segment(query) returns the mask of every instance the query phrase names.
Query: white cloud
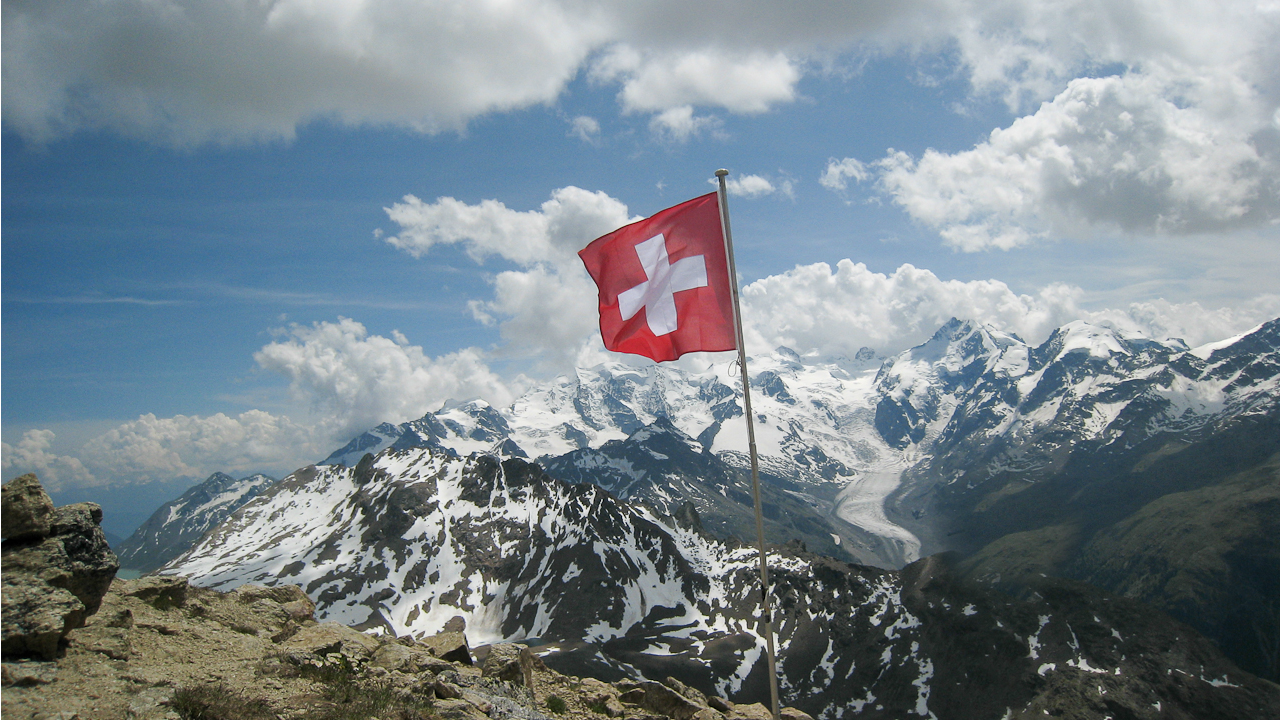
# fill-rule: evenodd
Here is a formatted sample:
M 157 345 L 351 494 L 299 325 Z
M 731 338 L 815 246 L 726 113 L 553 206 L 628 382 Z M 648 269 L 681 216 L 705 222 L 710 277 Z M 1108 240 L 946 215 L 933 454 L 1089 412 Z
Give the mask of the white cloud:
M 912 217 L 939 229 L 947 243 L 966 251 L 1019 246 L 1043 235 L 1086 236 L 1117 231 L 1128 234 L 1191 234 L 1267 224 L 1280 217 L 1277 159 L 1261 152 L 1252 138 L 1265 109 L 1249 87 L 1230 84 L 1230 78 L 1206 79 L 1205 84 L 1183 87 L 1181 104 L 1174 102 L 1175 90 L 1156 78 L 1133 73 L 1118 77 L 1076 79 L 1051 102 L 1006 128 L 993 131 L 989 139 L 972 150 L 950 154 L 927 150 L 919 160 L 895 151 L 878 163 L 881 185 Z
M 1068 81 L 1110 66 L 1165 79 L 1173 101 L 1183 80 L 1199 81 L 1214 69 L 1269 98 L 1267 122 L 1274 111 L 1280 62 L 1280 13 L 1269 3 L 1212 3 L 1184 0 L 1116 4 L 1110 0 L 910 0 L 852 5 L 809 0 L 783 4 L 754 0 L 731 4 L 604 1 L 587 5 L 566 0 L 483 3 L 443 0 L 354 3 L 283 0 L 261 3 L 191 0 L 120 0 L 111 3 L 49 2 L 4 5 L 2 109 L 6 123 L 31 138 L 46 139 L 81 129 L 104 128 L 174 144 L 292 137 L 299 126 L 322 118 L 348 124 L 395 125 L 427 132 L 460 129 L 473 117 L 554 102 L 583 71 L 595 82 L 616 85 L 622 110 L 659 114 L 678 108 L 720 108 L 735 113 L 758 113 L 796 100 L 804 75 L 881 54 L 950 57 L 977 92 L 1001 94 L 1017 110 L 1060 94 Z M 679 127 L 669 115 L 658 126 L 675 134 Z
M 748 284 L 742 291 L 743 317 L 749 350 L 757 351 L 784 345 L 802 352 L 851 355 L 865 345 L 882 352 L 896 352 L 926 340 L 951 317 L 988 323 L 1033 343 L 1042 342 L 1055 327 L 1079 319 L 1135 330 L 1157 338 L 1181 338 L 1194 345 L 1228 337 L 1280 314 L 1280 296 L 1266 296 L 1234 308 L 1208 309 L 1194 303 L 1176 304 L 1161 300 L 1115 309 L 1091 310 L 1084 308 L 1085 291 L 1065 284 L 1050 284 L 1032 295 L 1016 293 L 999 280 L 968 281 L 942 280 L 930 271 L 904 265 L 888 275 L 870 271 L 865 265 L 842 259 L 834 270 L 824 262 L 801 267 Z
M 576 253 L 594 239 L 640 218 L 628 216 L 627 206 L 603 193 L 568 187 L 554 191 L 551 198 L 535 211 L 517 211 L 491 199 L 471 206 L 448 197 L 429 204 L 412 197 L 386 210 L 401 230 L 387 242 L 419 258 L 438 243 L 459 243 L 478 261 L 495 255 L 520 265 L 522 269 L 500 272 L 493 279 L 494 299 L 470 303 L 473 316 L 484 324 L 498 324 L 507 345 L 499 351 L 504 355 L 538 359 L 542 366 L 561 371 L 571 369 L 586 339 L 596 332 L 596 290 Z
M 66 486 L 97 484 L 97 480 L 78 458 L 50 452 L 56 435 L 48 429 L 32 429 L 25 432 L 16 446 L 0 442 L 0 463 L 7 478 L 21 474 L 36 473 L 47 490 L 56 491 Z
M 105 4 L 55 0 L 29 5 L 6 4 L 3 25 L 4 118 L 27 135 L 42 138 L 85 127 L 103 127 L 176 142 L 292 136 L 298 125 L 323 117 L 353 124 L 397 124 L 429 132 L 458 128 L 475 115 L 554 100 L 593 49 L 613 36 L 596 12 L 549 0 L 517 3 L 413 2 L 344 3 L 301 0 L 255 3 L 190 0 L 126 0 Z
M 101 478 L 110 478 L 109 484 L 170 480 L 177 477 L 203 478 L 217 471 L 235 474 L 272 469 L 278 472 L 289 472 L 301 462 L 313 461 L 326 452 L 318 445 L 314 429 L 298 425 L 288 418 L 257 410 L 251 410 L 234 417 L 219 413 L 206 417 L 178 415 L 165 419 L 148 413 L 88 441 L 78 454 Z
M 148 413 L 102 433 L 75 450 L 75 456 L 52 453 L 53 432 L 46 429 L 28 429 L 17 446 L 3 445 L 5 474 L 35 472 L 48 489 L 58 491 L 76 487 L 115 486 L 188 478 L 196 481 L 218 471 L 234 474 L 268 471 L 279 476 L 329 453 L 333 438 L 322 434 L 323 428 L 303 427 L 284 417 L 253 409 L 234 417 L 219 413 L 207 417 L 179 415 L 164 419 Z
M 399 232 L 385 241 L 419 258 L 437 244 L 462 244 L 470 256 L 478 262 L 495 255 L 520 264 L 551 262 L 561 266 L 577 261 L 576 252 L 591 240 L 630 221 L 625 205 L 602 192 L 591 192 L 570 186 L 556 190 L 538 211 L 513 211 L 497 200 L 485 200 L 475 205 L 469 205 L 450 197 L 443 197 L 430 204 L 410 195 L 386 210 L 390 219 L 400 226 Z
M 598 332 L 598 295 L 596 287 L 584 270 L 557 272 L 545 266 L 536 266 L 526 271 L 504 271 L 494 278 L 494 299 L 473 309 L 479 319 L 489 314 L 501 316 L 500 332 L 507 345 L 497 352 L 502 355 L 534 358 L 541 367 L 562 372 L 573 368 L 585 342 L 591 341 Z
M 597 141 L 601 131 L 601 127 L 599 123 L 595 118 L 588 116 L 577 116 L 571 121 L 570 136 L 576 137 L 580 139 L 584 142 L 593 143 Z
M 801 72 L 792 59 L 780 52 L 771 53 L 759 52 L 731 53 L 713 49 L 689 49 L 649 56 L 628 46 L 616 46 L 593 66 L 593 77 L 600 81 L 623 81 L 623 88 L 619 96 L 625 111 L 657 111 L 685 105 L 715 106 L 741 113 L 758 113 L 766 111 L 773 105 L 793 101 Z
M 827 166 L 818 181 L 822 186 L 835 191 L 841 191 L 847 189 L 847 180 L 851 179 L 860 184 L 869 179 L 871 175 L 865 164 L 852 157 L 839 160 L 833 158 L 829 159 Z
M 397 341 L 405 339 L 371 335 L 361 323 L 343 317 L 337 322 L 321 322 L 308 326 L 290 326 L 287 339 L 267 344 L 253 356 L 261 368 L 286 376 L 296 397 L 314 407 L 334 437 L 346 437 L 382 422 L 402 422 L 415 419 L 450 399 L 482 398 L 498 406 L 510 402 L 514 395 L 513 387 L 489 369 L 481 351 L 471 347 L 436 358 L 428 357 L 421 347 Z
M 778 189 L 767 179 L 758 175 L 751 174 L 737 177 L 730 177 L 726 179 L 726 189 L 730 195 L 748 198 L 757 198 L 772 194 Z M 718 185 L 718 180 L 712 178 L 709 183 Z
M 699 135 L 703 130 L 720 128 L 720 122 L 712 116 L 695 116 L 693 106 L 685 105 L 667 109 L 654 115 L 649 122 L 650 129 L 655 135 L 661 138 L 678 142 L 684 142 Z

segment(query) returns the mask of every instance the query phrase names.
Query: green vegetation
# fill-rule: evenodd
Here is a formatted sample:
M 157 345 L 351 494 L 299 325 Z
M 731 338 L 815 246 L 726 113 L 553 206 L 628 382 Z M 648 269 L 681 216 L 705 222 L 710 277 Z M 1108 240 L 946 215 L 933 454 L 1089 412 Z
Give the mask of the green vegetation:
M 220 683 L 215 685 L 186 686 L 178 688 L 174 693 L 172 707 L 183 720 L 273 720 L 276 716 L 265 699 L 257 698 L 249 698 Z
M 557 714 L 563 714 L 567 709 L 567 704 L 563 699 L 556 695 L 549 695 L 546 700 L 546 705 L 549 710 Z
M 371 716 L 389 720 L 425 720 L 435 717 L 432 701 L 425 697 L 417 696 L 398 690 L 382 679 L 363 677 L 349 659 L 339 654 L 330 654 L 321 659 L 299 662 L 284 655 L 277 659 L 286 661 L 273 672 L 308 679 L 323 686 L 322 695 L 326 702 L 317 706 L 307 717 L 316 720 L 368 720 Z

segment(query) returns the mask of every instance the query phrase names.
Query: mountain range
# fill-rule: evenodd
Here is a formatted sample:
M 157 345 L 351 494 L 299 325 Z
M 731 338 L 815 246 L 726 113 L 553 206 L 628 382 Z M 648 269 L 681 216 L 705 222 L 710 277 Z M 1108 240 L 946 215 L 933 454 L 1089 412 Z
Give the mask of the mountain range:
M 384 635 L 425 637 L 451 624 L 479 644 L 516 639 L 536 647 L 541 661 L 562 672 L 608 680 L 629 675 L 677 679 L 692 687 L 743 702 L 767 699 L 762 640 L 755 625 L 761 603 L 754 549 L 708 537 L 692 511 L 671 523 L 592 484 L 559 482 L 530 462 L 417 448 L 367 455 L 353 468 L 335 465 L 306 468 L 286 478 L 243 508 L 161 572 L 192 576 L 199 584 L 223 590 L 245 584 L 298 584 L 316 603 L 318 616 Z M 986 718 L 1039 715 L 1157 717 L 1161 711 L 1199 719 L 1263 716 L 1280 708 L 1280 690 L 1236 668 L 1199 635 L 1135 602 L 1126 602 L 1065 581 L 1044 583 L 1036 600 L 1020 601 L 954 578 L 947 556 L 922 559 L 897 572 L 844 563 L 783 545 L 770 552 L 782 700 L 815 716 Z
M 1279 436 L 1280 320 L 1199 349 L 1081 322 L 1064 326 L 1036 347 L 989 326 L 952 320 L 923 345 L 884 359 L 865 349 L 852 358 L 803 357 L 785 347 L 750 359 L 769 539 L 833 558 L 893 570 L 947 549 L 963 553 L 956 571 L 1032 601 L 1041 575 L 1071 578 L 1146 601 L 1194 625 L 1248 669 L 1275 680 L 1280 636 L 1280 553 L 1276 538 Z M 194 574 L 201 584 L 284 581 L 297 576 L 240 556 L 236 544 L 263 542 L 229 531 L 289 539 L 289 568 L 321 567 L 331 556 L 418 531 L 429 498 L 391 493 L 387 511 L 368 498 L 353 506 L 382 517 L 338 545 L 313 534 L 338 523 L 334 517 L 309 516 L 315 532 L 300 525 L 286 534 L 275 526 L 295 510 L 261 511 L 328 477 L 324 502 L 354 501 L 375 476 L 390 484 L 410 481 L 398 459 L 426 451 L 431 463 L 536 460 L 558 493 L 600 493 L 658 528 L 729 542 L 752 538 L 741 394 L 722 367 L 698 373 L 671 367 L 609 363 L 556 379 L 500 409 L 479 401 L 459 403 L 405 424 L 383 424 L 358 436 L 321 463 L 273 486 L 168 570 Z M 410 622 L 402 588 L 407 575 L 365 597 L 353 579 L 335 577 L 315 590 L 327 594 L 320 610 L 346 621 L 401 631 L 448 618 Z M 595 648 L 578 653 L 636 666 L 598 648 L 617 639 L 586 633 L 601 621 L 574 616 L 551 628 L 552 608 L 577 601 L 533 592 L 532 578 L 513 595 L 527 599 L 517 612 L 543 619 L 526 625 L 486 615 L 494 637 L 555 637 Z M 494 584 L 476 596 L 474 569 L 450 581 L 470 608 L 493 607 Z M 555 541 L 568 547 L 593 537 L 592 515 L 579 513 Z M 587 566 L 582 558 L 573 566 L 600 583 L 626 563 Z M 479 552 L 478 568 L 506 567 L 509 549 Z M 643 620 L 655 605 L 642 591 L 622 603 Z M 699 628 L 719 621 L 700 612 L 683 616 Z M 367 480 L 342 486 L 342 472 Z M 1182 534 L 1174 543 L 1164 530 L 1173 526 Z M 431 523 L 453 522 L 442 510 Z M 435 552 L 447 552 L 437 530 Z

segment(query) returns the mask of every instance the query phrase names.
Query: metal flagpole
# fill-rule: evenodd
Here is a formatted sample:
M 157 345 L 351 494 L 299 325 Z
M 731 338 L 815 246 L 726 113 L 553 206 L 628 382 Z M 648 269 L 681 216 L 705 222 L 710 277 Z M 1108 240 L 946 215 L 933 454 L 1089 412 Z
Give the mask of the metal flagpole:
M 769 584 L 762 513 L 757 453 L 754 431 L 754 420 L 751 405 L 747 364 L 743 335 L 736 270 L 727 205 L 726 177 L 729 172 L 725 169 L 718 169 L 715 174 L 718 179 L 718 196 L 720 215 L 728 264 L 728 269 L 733 302 L 735 330 L 744 395 L 744 411 L 746 415 L 755 517 L 758 540 L 761 583 L 761 602 L 763 631 L 766 642 L 770 685 L 771 709 L 774 720 L 779 720 L 779 700 L 775 650 L 769 596 Z

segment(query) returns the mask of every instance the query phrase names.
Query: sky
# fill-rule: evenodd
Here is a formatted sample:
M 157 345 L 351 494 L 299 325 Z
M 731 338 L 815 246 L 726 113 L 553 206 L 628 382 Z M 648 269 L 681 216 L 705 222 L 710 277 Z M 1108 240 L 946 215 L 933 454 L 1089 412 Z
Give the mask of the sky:
M 150 509 L 213 472 L 283 474 L 323 458 L 360 431 L 477 397 L 500 406 L 547 378 L 610 359 L 598 341 L 594 289 L 575 253 L 598 235 L 713 189 L 714 170 L 726 167 L 749 353 L 784 345 L 813 356 L 850 355 L 865 346 L 887 355 L 923 341 L 951 316 L 986 322 L 1036 343 L 1064 323 L 1083 319 L 1198 345 L 1240 333 L 1280 313 L 1280 1 L 1091 0 L 698 2 L 235 0 L 119 0 L 110 3 L 5 1 L 2 26 L 0 421 L 5 479 L 34 470 L 60 501 L 117 497 Z M 729 362 L 723 354 L 682 359 L 690 367 Z

